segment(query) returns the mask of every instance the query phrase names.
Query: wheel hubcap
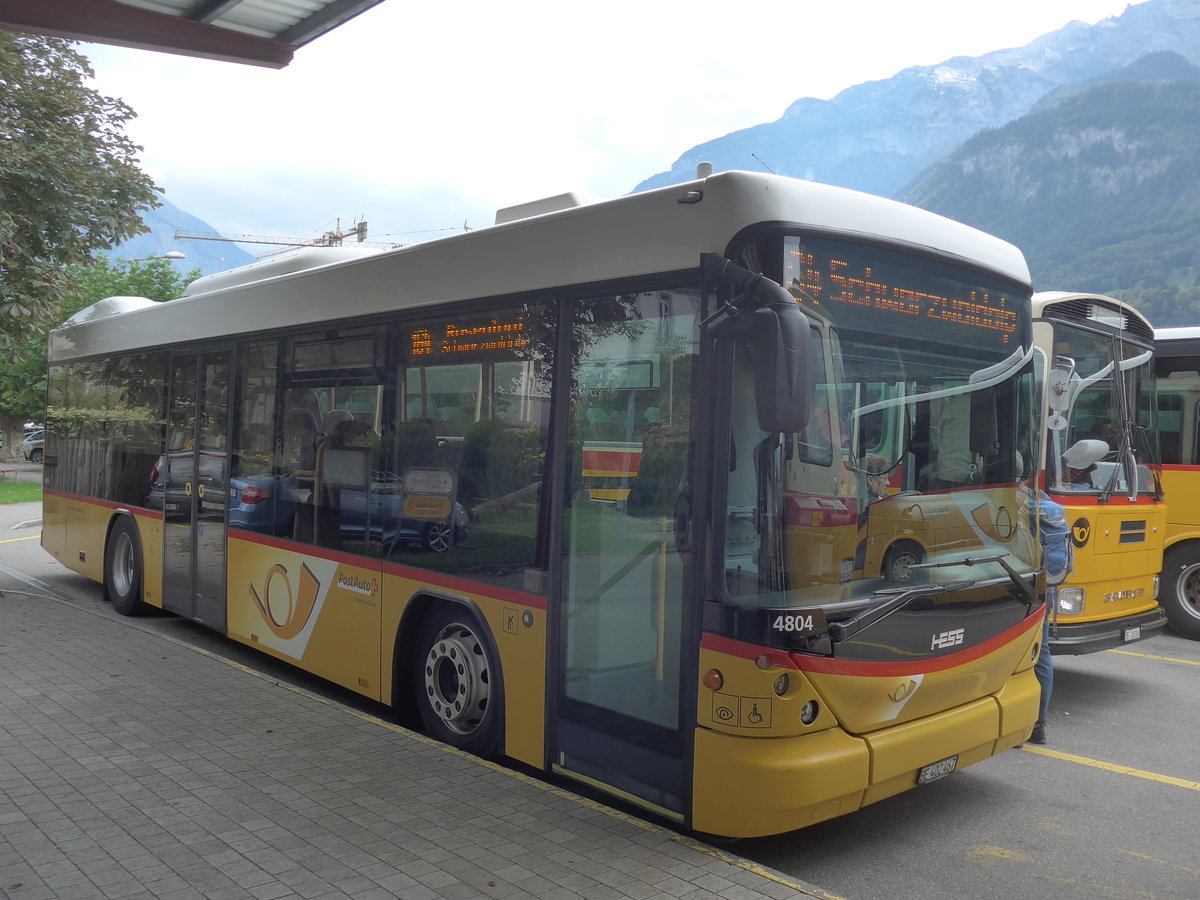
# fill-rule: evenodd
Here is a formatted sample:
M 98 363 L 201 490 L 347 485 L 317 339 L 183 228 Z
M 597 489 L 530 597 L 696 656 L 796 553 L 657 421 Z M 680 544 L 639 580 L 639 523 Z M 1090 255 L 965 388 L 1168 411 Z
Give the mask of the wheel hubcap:
M 121 532 L 117 537 L 114 549 L 112 574 L 113 586 L 121 597 L 128 596 L 132 589 L 134 576 L 134 558 L 132 542 L 128 535 Z
M 438 552 L 442 552 L 449 548 L 450 542 L 450 531 L 448 526 L 442 523 L 431 523 L 428 532 L 428 544 L 430 548 Z
M 1180 575 L 1177 581 L 1177 594 L 1180 609 L 1195 618 L 1200 619 L 1200 564 L 1196 564 L 1186 568 Z
M 890 567 L 893 581 L 901 582 L 911 580 L 913 573 L 912 566 L 918 563 L 918 558 L 913 554 L 909 552 L 903 552 L 895 556 Z
M 430 706 L 448 728 L 459 734 L 465 735 L 474 732 L 482 723 L 490 696 L 490 679 L 484 647 L 477 636 L 463 624 L 452 624 L 441 630 L 427 655 L 424 670 L 424 682 Z

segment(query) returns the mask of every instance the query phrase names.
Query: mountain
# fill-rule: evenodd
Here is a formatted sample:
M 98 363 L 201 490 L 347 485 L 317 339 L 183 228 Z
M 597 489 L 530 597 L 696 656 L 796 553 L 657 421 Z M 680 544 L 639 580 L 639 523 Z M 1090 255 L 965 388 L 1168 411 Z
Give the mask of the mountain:
M 186 254 L 186 259 L 173 261 L 174 267 L 184 274 L 198 268 L 203 276 L 254 262 L 256 258 L 235 244 L 225 241 L 195 240 L 175 240 L 175 230 L 217 232 L 212 226 L 178 207 L 160 194 L 161 207 L 141 213 L 143 221 L 151 230 L 118 245 L 108 254 L 115 259 L 140 259 L 163 256 L 166 252 L 180 252 Z
M 1060 103 L 974 136 L 948 157 L 925 170 L 898 198 L 980 228 L 1016 243 L 1026 253 L 1037 289 L 1089 290 L 1111 294 L 1134 303 L 1157 326 L 1195 324 L 1200 315 L 1200 72 L 1175 54 L 1157 53 L 1067 93 Z
M 1163 82 L 1187 80 L 1197 77 L 1198 70 L 1177 53 L 1170 51 L 1161 51 L 1145 55 L 1126 67 L 1106 72 L 1076 84 L 1062 86 L 1043 97 L 1031 108 L 1031 112 L 1053 109 L 1071 96 L 1097 85 L 1111 82 L 1128 81 Z
M 937 65 L 905 69 L 892 78 L 849 87 L 830 100 L 798 99 L 774 122 L 754 126 L 690 148 L 666 171 L 642 181 L 635 192 L 693 178 L 697 162 L 712 162 L 715 171 L 757 168 L 760 160 L 776 172 L 893 197 L 925 168 L 948 154 L 980 130 L 998 127 L 1031 111 L 1042 98 L 1064 86 L 1078 85 L 1130 64 L 1148 53 L 1171 50 L 1187 61 L 1200 63 L 1200 4 L 1193 0 L 1148 0 L 1094 25 L 1073 22 L 1020 48 L 1001 50 L 976 58 L 956 57 Z

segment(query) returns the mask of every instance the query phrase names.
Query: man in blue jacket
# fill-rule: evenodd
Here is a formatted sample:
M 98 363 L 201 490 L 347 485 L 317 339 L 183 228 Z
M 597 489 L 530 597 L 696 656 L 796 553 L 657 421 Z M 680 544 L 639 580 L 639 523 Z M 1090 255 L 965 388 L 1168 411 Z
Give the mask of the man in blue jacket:
M 1064 509 L 1039 489 L 1036 499 L 1031 500 L 1031 516 L 1035 518 L 1043 552 L 1043 565 L 1046 571 L 1047 585 L 1043 638 L 1035 670 L 1041 689 L 1039 715 L 1030 737 L 1030 743 L 1046 744 L 1045 729 L 1053 683 L 1053 666 L 1049 643 L 1050 615 L 1056 604 L 1058 587 L 1071 571 L 1072 561 L 1070 534 Z

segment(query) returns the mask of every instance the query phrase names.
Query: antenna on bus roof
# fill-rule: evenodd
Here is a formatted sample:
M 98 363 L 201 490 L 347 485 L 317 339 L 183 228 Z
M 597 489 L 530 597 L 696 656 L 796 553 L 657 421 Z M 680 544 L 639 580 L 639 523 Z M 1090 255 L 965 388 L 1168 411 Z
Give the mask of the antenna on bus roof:
M 777 174 L 774 170 L 758 157 L 756 153 L 751 152 L 751 156 L 757 160 L 765 169 L 772 174 Z

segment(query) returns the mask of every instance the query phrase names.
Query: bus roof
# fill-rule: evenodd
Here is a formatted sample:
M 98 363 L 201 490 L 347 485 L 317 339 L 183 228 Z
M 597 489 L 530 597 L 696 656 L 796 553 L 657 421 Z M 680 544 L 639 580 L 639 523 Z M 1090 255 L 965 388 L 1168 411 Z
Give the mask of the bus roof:
M 1195 340 L 1200 339 L 1200 326 L 1180 326 L 1178 327 L 1168 327 L 1155 329 L 1154 334 L 1156 341 L 1160 341 L 1167 342 L 1185 340 Z
M 1033 314 L 1035 319 L 1040 318 L 1048 307 L 1055 306 L 1069 312 L 1071 318 L 1082 320 L 1091 320 L 1117 328 L 1143 340 L 1151 340 L 1154 334 L 1153 326 L 1145 316 L 1132 305 L 1111 296 L 1089 292 L 1053 291 L 1040 291 L 1033 294 Z
M 546 213 L 398 249 L 331 261 L 331 255 L 311 256 L 317 267 L 288 272 L 259 263 L 196 281 L 181 299 L 140 309 L 69 321 L 51 332 L 48 351 L 53 361 L 242 335 L 268 329 L 309 325 L 458 300 L 499 296 L 695 269 L 701 252 L 724 253 L 738 232 L 754 224 L 773 223 L 856 239 L 885 241 L 986 269 L 1028 287 L 1029 271 L 1021 251 L 1006 241 L 924 210 L 848 189 L 761 173 L 725 172 L 694 181 L 615 199 Z

